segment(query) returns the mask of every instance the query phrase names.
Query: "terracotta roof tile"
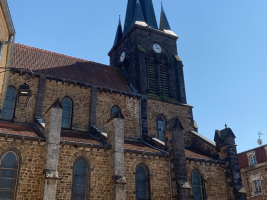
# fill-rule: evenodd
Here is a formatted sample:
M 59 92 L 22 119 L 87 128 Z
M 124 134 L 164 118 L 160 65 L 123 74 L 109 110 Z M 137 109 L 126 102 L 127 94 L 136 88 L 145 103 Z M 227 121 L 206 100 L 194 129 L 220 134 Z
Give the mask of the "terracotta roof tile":
M 150 152 L 161 153 L 161 152 L 147 146 L 139 141 L 125 141 L 124 144 L 124 148 L 126 149 L 130 149 L 134 150 L 143 151 Z
M 185 156 L 188 157 L 194 158 L 207 159 L 213 159 L 213 158 L 202 155 L 191 151 L 185 149 Z
M 40 134 L 38 132 L 35 128 L 29 125 L 14 124 L 12 123 L 0 122 L 0 132 L 2 133 L 18 135 L 25 136 L 35 137 L 39 137 Z
M 128 82 L 126 78 L 122 72 L 119 68 L 113 67 L 106 65 L 73 57 L 57 53 L 36 48 L 16 43 L 14 45 L 14 51 L 12 61 L 12 68 L 27 68 L 35 72 L 48 75 L 71 80 L 100 86 L 119 90 L 129 92 L 129 90 L 127 86 Z
M 73 142 L 83 143 L 90 144 L 103 145 L 103 144 L 99 142 L 92 137 L 87 133 L 84 133 L 72 131 L 63 130 L 61 131 L 61 135 L 60 139 L 63 140 Z

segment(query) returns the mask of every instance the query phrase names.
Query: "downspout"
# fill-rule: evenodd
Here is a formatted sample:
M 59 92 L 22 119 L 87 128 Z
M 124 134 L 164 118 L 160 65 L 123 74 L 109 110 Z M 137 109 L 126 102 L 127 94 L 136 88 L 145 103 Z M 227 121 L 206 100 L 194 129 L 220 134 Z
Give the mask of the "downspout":
M 164 153 L 169 157 L 168 161 L 169 165 L 169 174 L 170 184 L 170 188 L 171 200 L 173 200 L 172 189 L 171 173 L 171 162 L 170 162 L 171 160 L 169 152 L 162 150 L 152 146 L 152 145 L 149 144 L 144 141 L 143 140 L 142 134 L 143 136 L 142 129 L 142 118 L 141 111 L 142 113 L 141 103 L 141 99 L 140 97 L 139 103 L 139 107 L 140 111 L 139 109 L 140 126 L 141 142 L 142 142 L 148 146 L 154 149 Z

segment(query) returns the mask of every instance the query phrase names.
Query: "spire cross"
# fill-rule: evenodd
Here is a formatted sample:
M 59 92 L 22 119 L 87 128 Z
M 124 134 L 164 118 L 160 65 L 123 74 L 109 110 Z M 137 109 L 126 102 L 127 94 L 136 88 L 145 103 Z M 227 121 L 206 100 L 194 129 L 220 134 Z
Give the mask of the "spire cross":
M 225 128 L 228 128 L 227 124 L 225 124 Z

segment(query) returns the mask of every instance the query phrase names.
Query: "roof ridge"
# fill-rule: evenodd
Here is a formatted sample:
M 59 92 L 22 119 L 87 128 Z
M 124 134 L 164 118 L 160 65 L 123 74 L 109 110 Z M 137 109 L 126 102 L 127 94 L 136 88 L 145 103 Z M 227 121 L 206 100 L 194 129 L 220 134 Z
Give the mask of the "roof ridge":
M 28 45 L 18 43 L 14 43 L 14 45 L 16 45 L 22 47 L 31 49 L 37 51 L 50 54 L 56 54 L 63 57 L 67 57 L 71 59 L 83 61 L 95 63 L 103 66 L 104 67 L 109 67 L 116 68 L 118 67 L 111 66 L 101 63 L 100 63 L 93 61 L 80 58 L 79 58 L 72 56 L 56 52 L 48 50 L 42 49 L 37 47 L 33 47 Z

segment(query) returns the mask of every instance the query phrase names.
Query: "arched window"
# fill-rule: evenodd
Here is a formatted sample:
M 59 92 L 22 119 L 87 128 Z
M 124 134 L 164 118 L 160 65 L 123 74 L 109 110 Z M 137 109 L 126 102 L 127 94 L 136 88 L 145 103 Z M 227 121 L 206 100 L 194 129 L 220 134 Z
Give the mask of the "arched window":
M 194 170 L 192 173 L 192 180 L 193 190 L 194 200 L 204 200 L 205 194 L 205 190 L 203 181 L 203 177 L 201 173 L 197 170 Z
M 89 167 L 86 163 L 84 159 L 80 158 L 75 162 L 74 166 L 73 183 L 72 200 L 87 200 L 89 196 L 89 189 L 90 191 L 88 178 L 89 176 Z
M 71 128 L 72 112 L 72 103 L 70 99 L 69 98 L 65 98 L 62 103 L 63 107 L 64 107 L 62 113 L 62 123 L 61 127 L 64 128 L 69 128 L 67 129 Z
M 12 120 L 14 111 L 15 103 L 16 96 L 15 91 L 12 87 L 9 87 L 7 90 L 4 104 L 1 115 L 1 118 L 5 119 Z
M 139 165 L 136 169 L 136 199 L 139 200 L 149 200 L 151 199 L 150 194 L 150 185 L 149 178 L 148 169 L 146 169 L 143 165 Z
M 160 115 L 157 119 L 157 125 L 158 135 L 158 139 L 164 142 L 165 142 L 165 136 L 163 131 L 164 129 L 164 120 Z
M 156 61 L 156 57 L 154 52 L 152 51 L 148 54 L 147 59 L 148 76 L 148 87 L 149 93 L 157 94 L 158 93 L 157 86 L 157 76 Z
M 169 95 L 168 89 L 167 72 L 167 60 L 166 56 L 162 54 L 160 57 L 159 64 L 159 72 L 160 82 L 159 80 L 160 84 L 160 91 L 161 95 L 166 96 L 168 97 Z
M 118 110 L 120 109 L 120 107 L 116 105 L 114 105 L 111 109 L 111 114 L 112 114 Z
M 2 157 L 0 171 L 0 199 L 10 200 L 14 199 L 15 193 L 15 188 L 17 176 L 18 166 L 17 156 L 12 152 L 10 151 L 7 153 Z

